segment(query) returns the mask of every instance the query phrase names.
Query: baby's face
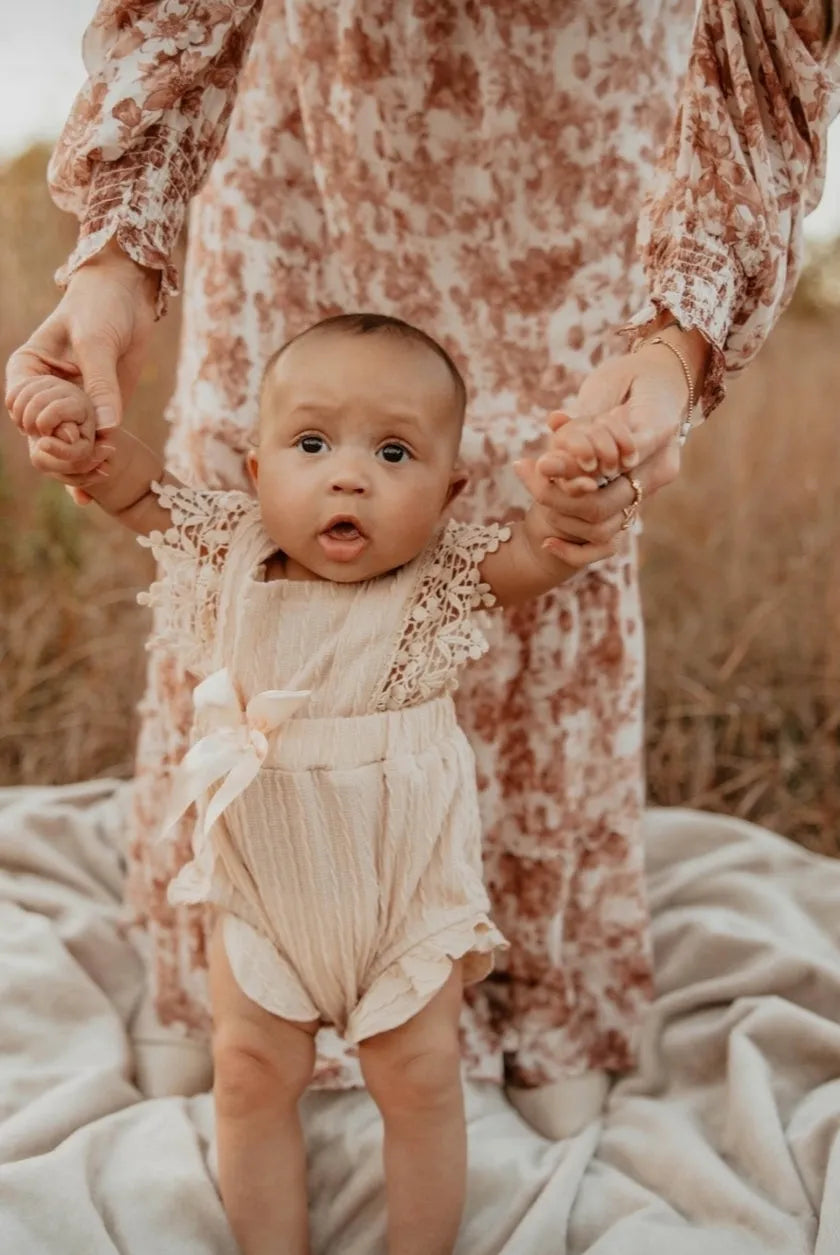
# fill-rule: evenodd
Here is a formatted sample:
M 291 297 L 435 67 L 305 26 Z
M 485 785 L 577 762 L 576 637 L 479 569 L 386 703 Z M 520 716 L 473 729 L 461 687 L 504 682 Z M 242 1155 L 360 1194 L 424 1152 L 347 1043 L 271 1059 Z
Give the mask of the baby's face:
M 464 482 L 455 465 L 460 434 L 454 385 L 444 362 L 423 345 L 382 333 L 356 334 L 326 330 L 305 337 L 291 345 L 278 359 L 264 388 L 258 451 L 249 455 L 249 467 L 256 484 L 264 528 L 300 575 L 345 582 L 363 581 L 400 567 L 415 557 L 428 545 L 446 506 Z

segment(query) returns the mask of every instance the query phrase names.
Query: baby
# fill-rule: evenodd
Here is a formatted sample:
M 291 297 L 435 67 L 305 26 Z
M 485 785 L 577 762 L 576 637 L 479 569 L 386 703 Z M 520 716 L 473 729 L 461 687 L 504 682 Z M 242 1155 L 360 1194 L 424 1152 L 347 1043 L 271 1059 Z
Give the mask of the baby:
M 484 978 L 505 941 L 488 917 L 473 756 L 455 718 L 452 696 L 461 667 L 487 649 L 476 612 L 538 596 L 614 550 L 616 540 L 582 547 L 553 536 L 549 510 L 535 501 L 518 524 L 478 526 L 445 520 L 466 480 L 457 458 L 465 408 L 465 384 L 447 353 L 424 333 L 394 318 L 346 314 L 325 320 L 285 345 L 267 365 L 262 389 L 258 446 L 247 455 L 256 494 L 190 489 L 165 472 L 158 456 L 120 427 L 102 439 L 86 396 L 70 380 L 38 379 L 26 384 L 13 403 L 17 421 L 42 433 L 32 447 L 33 464 L 88 494 L 153 549 L 161 575 L 150 591 L 161 637 L 196 679 L 193 743 L 175 777 L 168 829 L 195 803 L 191 860 L 169 885 L 171 902 L 212 904 L 216 921 L 209 948 L 219 1182 L 230 1223 L 245 1255 L 308 1251 L 305 1152 L 297 1105 L 312 1075 L 318 1026 L 332 1024 L 357 1046 L 365 1081 L 383 1116 L 389 1255 L 446 1255 L 455 1244 L 465 1192 L 466 1143 L 457 1028 L 464 984 Z M 552 448 L 585 487 L 607 466 L 634 464 L 631 433 L 594 424 L 561 426 Z

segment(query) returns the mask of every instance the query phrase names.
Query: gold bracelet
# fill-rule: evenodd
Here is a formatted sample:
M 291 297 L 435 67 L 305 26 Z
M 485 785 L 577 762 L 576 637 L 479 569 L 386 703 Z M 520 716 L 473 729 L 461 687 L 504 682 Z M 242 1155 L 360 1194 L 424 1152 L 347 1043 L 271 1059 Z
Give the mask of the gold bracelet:
M 638 349 L 659 344 L 669 348 L 679 361 L 682 368 L 688 389 L 689 397 L 687 413 L 685 419 L 681 422 L 678 437 L 680 446 L 684 445 L 693 424 L 693 418 L 696 402 L 694 385 L 689 365 L 685 356 L 681 349 L 658 334 L 649 340 L 640 341 L 637 346 Z

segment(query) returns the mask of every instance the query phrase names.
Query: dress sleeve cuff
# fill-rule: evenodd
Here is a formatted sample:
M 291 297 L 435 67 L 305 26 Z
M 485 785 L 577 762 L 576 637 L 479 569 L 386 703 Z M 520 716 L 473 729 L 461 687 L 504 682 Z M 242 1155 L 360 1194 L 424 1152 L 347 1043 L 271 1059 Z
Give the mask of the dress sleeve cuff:
M 733 314 L 742 304 L 745 280 L 723 245 L 712 237 L 701 245 L 689 240 L 669 240 L 651 251 L 647 265 L 650 295 L 644 307 L 619 330 L 629 338 L 631 346 L 648 333 L 656 319 L 665 311 L 672 315 L 684 330 L 697 329 L 711 345 L 711 353 L 697 401 L 703 416 L 707 417 L 723 400 L 725 393 L 725 374 L 728 369 L 736 369 L 739 363 L 728 359 L 727 344 L 733 321 Z
M 159 319 L 166 311 L 169 297 L 179 291 L 179 274 L 171 259 L 182 229 L 190 194 L 196 178 L 186 135 L 170 128 L 155 128 L 141 149 L 134 150 L 111 162 L 104 157 L 94 169 L 82 218 L 77 246 L 54 278 L 60 286 L 66 286 L 75 270 L 113 240 L 138 264 L 161 273 L 155 314 Z

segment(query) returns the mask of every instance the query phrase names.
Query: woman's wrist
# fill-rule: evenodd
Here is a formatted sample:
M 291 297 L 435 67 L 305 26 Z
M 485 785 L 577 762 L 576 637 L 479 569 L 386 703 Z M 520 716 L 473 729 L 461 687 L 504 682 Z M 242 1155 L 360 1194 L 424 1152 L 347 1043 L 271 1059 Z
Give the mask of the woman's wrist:
M 161 271 L 144 266 L 133 259 L 117 242 L 116 237 L 112 237 L 101 249 L 79 265 L 74 274 L 86 270 L 97 269 L 105 271 L 116 277 L 135 291 L 144 293 L 153 303 L 156 299 L 161 279 Z
M 684 358 L 691 378 L 693 394 L 695 401 L 701 396 L 706 374 L 711 357 L 711 345 L 697 328 L 684 329 L 669 311 L 663 311 L 659 318 L 652 324 L 644 336 L 636 345 L 636 349 L 642 349 L 654 339 L 659 339 L 674 346 Z

